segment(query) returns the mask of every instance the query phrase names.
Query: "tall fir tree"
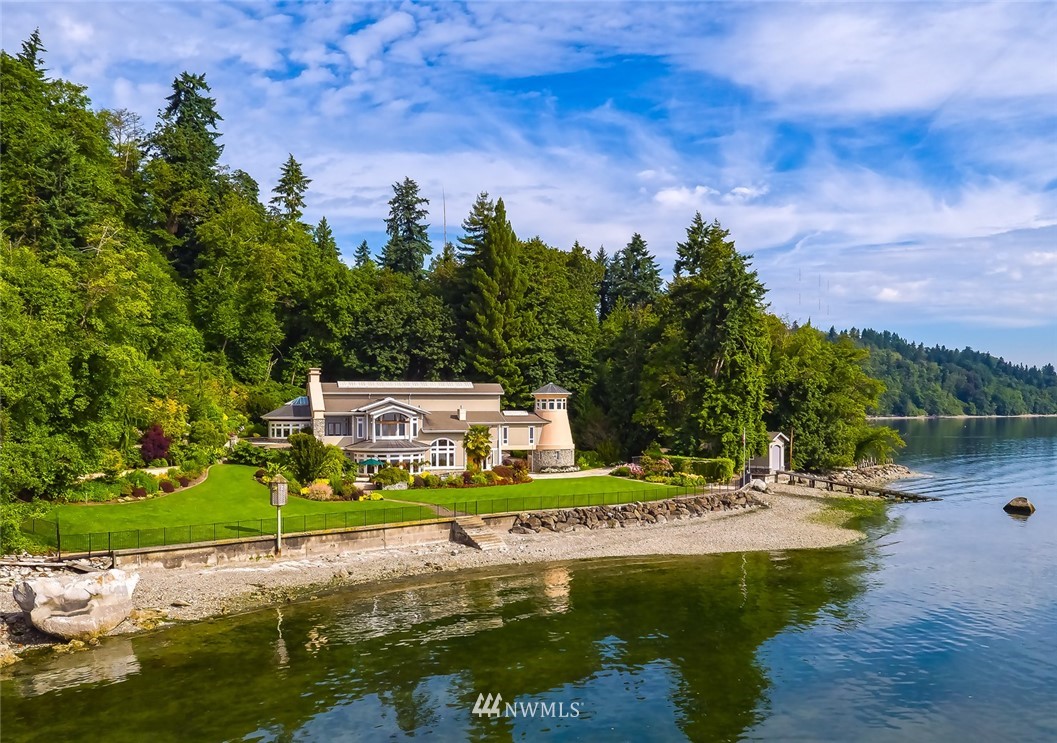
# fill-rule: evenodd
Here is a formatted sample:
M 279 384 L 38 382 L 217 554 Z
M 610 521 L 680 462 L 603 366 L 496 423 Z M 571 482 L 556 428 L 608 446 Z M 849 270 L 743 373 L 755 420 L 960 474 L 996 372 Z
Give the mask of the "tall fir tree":
M 301 218 L 305 204 L 304 196 L 311 181 L 304 175 L 302 167 L 291 154 L 282 167 L 280 178 L 274 190 L 270 203 L 273 212 L 285 220 L 296 222 Z
M 160 229 L 158 236 L 162 247 L 183 275 L 190 276 L 200 249 L 193 232 L 212 213 L 219 201 L 218 162 L 224 147 L 216 142 L 220 135 L 216 127 L 221 120 L 204 76 L 183 72 L 173 82 L 167 106 L 160 111 L 158 122 L 150 139 L 150 149 L 156 156 L 146 167 L 146 180 Z
M 609 267 L 608 292 L 611 301 L 610 308 L 621 300 L 630 307 L 638 307 L 653 302 L 660 296 L 662 283 L 659 266 L 655 258 L 649 251 L 646 243 L 639 233 L 634 233 L 628 245 L 614 255 Z
M 489 197 L 488 192 L 480 192 L 477 196 L 469 214 L 462 222 L 463 236 L 459 238 L 458 256 L 463 265 L 469 265 L 482 248 L 486 237 L 487 227 L 495 215 L 495 203 Z
M 610 259 L 605 250 L 604 246 L 600 246 L 594 255 L 593 259 L 597 267 L 598 281 L 596 287 L 598 315 L 600 322 L 605 320 L 612 308 L 610 293 Z
M 394 196 L 389 202 L 390 212 L 385 222 L 389 240 L 383 249 L 381 260 L 383 266 L 399 273 L 407 274 L 415 278 L 422 277 L 424 258 L 432 252 L 428 236 L 428 225 L 424 221 L 429 212 L 423 207 L 430 201 L 420 195 L 418 183 L 406 177 L 403 182 L 393 184 Z
M 47 51 L 44 47 L 39 32 L 39 27 L 36 27 L 28 39 L 22 42 L 21 49 L 17 57 L 24 64 L 38 74 L 42 80 L 44 71 L 43 65 L 42 54 Z
M 368 263 L 373 264 L 372 256 L 366 239 L 363 239 L 355 251 L 354 256 L 354 265 L 358 268 L 365 267 Z
M 484 239 L 476 255 L 469 281 L 468 309 L 465 344 L 467 367 L 480 379 L 498 382 L 504 386 L 506 403 L 517 407 L 528 403 L 528 393 L 521 367 L 521 356 L 525 346 L 522 334 L 521 310 L 526 288 L 526 281 L 520 262 L 520 246 L 508 219 L 503 201 L 496 201 L 494 213 L 483 231 Z
M 744 434 L 747 456 L 753 456 L 765 447 L 764 406 L 765 372 L 769 359 L 770 341 L 765 322 L 765 289 L 750 266 L 749 257 L 737 253 L 727 231 L 716 222 L 709 226 L 707 241 L 699 240 L 701 221 L 695 218 L 688 230 L 683 256 L 686 274 L 674 279 L 660 313 L 662 324 L 660 339 L 651 350 L 642 396 L 644 403 L 637 414 L 639 422 L 657 429 L 673 447 L 687 454 L 705 453 L 728 457 L 743 465 L 742 438 Z
M 321 218 L 314 231 L 314 241 L 320 254 L 327 257 L 340 257 L 340 253 L 332 231 L 325 216 Z

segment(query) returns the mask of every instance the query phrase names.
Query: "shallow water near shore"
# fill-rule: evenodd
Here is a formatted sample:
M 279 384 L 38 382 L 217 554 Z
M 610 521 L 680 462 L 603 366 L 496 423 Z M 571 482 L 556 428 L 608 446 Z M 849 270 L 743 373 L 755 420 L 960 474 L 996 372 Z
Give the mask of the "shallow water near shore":
M 890 506 L 887 518 L 863 525 L 870 538 L 849 548 L 671 558 L 625 558 L 485 570 L 350 589 L 318 600 L 131 637 L 107 639 L 97 650 L 64 656 L 37 654 L 0 675 L 0 736 L 4 741 L 279 740 L 529 740 L 541 737 L 563 740 L 906 740 L 1057 739 L 1057 485 L 1057 420 L 1049 419 L 892 421 L 909 443 L 899 461 L 926 476 L 894 486 L 944 498 L 942 502 Z M 501 694 L 519 716 L 482 717 L 471 712 L 479 694 Z M 1028 496 L 1040 510 L 1029 520 L 1011 519 L 1000 507 L 1016 494 Z M 535 703 L 553 705 L 544 719 Z

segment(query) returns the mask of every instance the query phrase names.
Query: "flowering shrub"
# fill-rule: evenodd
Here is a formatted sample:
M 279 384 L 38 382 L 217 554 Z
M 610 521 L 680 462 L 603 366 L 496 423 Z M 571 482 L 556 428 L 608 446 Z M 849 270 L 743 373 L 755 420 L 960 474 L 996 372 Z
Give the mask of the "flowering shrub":
M 644 455 L 640 459 L 641 468 L 646 476 L 666 476 L 672 474 L 672 466 L 669 460 L 663 457 L 658 458 Z
M 322 501 L 328 501 L 333 499 L 334 491 L 328 483 L 324 482 L 315 482 L 307 488 L 306 497 L 311 500 Z

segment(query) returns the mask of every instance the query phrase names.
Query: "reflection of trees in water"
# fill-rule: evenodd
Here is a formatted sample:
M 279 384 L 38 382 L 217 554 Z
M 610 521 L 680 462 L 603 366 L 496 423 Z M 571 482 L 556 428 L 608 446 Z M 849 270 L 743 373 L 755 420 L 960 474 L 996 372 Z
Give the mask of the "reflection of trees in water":
M 149 730 L 178 729 L 197 739 L 240 738 L 256 730 L 293 732 L 310 721 L 317 731 L 330 709 L 373 704 L 392 709 L 395 723 L 405 735 L 455 725 L 460 737 L 478 740 L 510 738 L 513 721 L 476 719 L 469 712 L 478 693 L 502 693 L 507 701 L 537 699 L 556 689 L 584 684 L 607 668 L 635 669 L 660 664 L 672 670 L 677 723 L 690 739 L 731 739 L 753 725 L 767 686 L 767 670 L 756 661 L 760 645 L 784 629 L 811 623 L 822 610 L 835 615 L 863 590 L 863 547 L 837 551 L 586 562 L 578 565 L 533 566 L 515 574 L 440 583 L 417 583 L 373 596 L 363 589 L 309 604 L 285 607 L 279 629 L 275 610 L 155 633 L 132 640 L 144 670 L 119 684 L 25 698 L 4 688 L 3 719 L 33 720 L 35 735 L 69 736 L 114 707 L 135 712 L 106 722 L 114 740 L 133 739 Z M 184 711 L 198 708 L 204 712 L 188 718 Z M 62 704 L 63 716 L 48 713 Z
M 903 437 L 908 446 L 897 456 L 897 460 L 923 458 L 946 460 L 960 456 L 985 456 L 1005 441 L 1052 437 L 1056 422 L 1051 418 L 998 418 L 942 419 L 927 419 L 884 421 L 879 422 L 894 427 Z

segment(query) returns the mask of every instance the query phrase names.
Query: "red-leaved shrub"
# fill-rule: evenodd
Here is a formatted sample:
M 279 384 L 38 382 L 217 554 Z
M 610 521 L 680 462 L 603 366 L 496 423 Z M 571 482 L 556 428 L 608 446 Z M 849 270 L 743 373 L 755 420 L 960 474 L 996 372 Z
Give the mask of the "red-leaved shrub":
M 166 493 L 170 493 L 174 492 L 175 488 L 172 482 L 168 480 L 162 480 L 159 484 L 161 490 Z
M 159 424 L 154 424 L 144 433 L 140 440 L 141 456 L 146 464 L 156 460 L 166 460 L 168 459 L 171 442 L 169 438 L 165 436 L 163 430 Z

